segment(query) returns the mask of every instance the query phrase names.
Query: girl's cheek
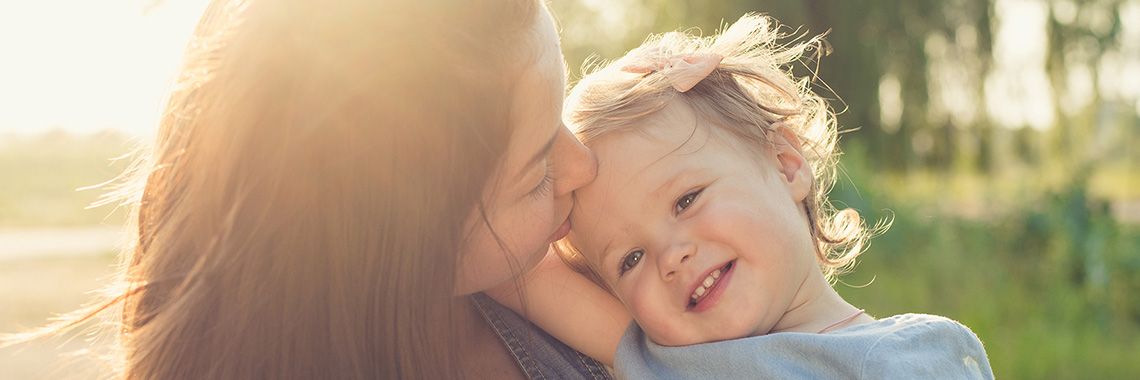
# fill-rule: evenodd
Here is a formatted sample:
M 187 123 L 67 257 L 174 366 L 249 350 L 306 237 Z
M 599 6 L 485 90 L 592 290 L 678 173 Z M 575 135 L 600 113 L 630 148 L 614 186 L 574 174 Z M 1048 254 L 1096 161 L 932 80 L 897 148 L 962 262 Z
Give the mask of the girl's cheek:
M 623 289 L 616 290 L 620 299 L 625 303 L 637 319 L 640 316 L 653 315 L 652 310 L 647 310 L 648 307 L 653 304 L 653 300 L 648 297 L 648 293 L 645 288 L 645 284 L 639 282 L 636 274 L 632 270 L 627 272 L 622 281 L 625 282 Z M 639 270 L 644 268 L 635 268 Z

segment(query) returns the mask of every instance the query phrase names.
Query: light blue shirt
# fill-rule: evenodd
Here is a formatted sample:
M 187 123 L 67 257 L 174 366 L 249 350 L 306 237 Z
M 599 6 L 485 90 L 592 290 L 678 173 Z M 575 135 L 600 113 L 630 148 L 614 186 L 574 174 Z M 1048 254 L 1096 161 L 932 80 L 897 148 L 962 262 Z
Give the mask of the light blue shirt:
M 936 379 L 993 379 L 993 374 L 981 342 L 974 333 L 962 324 L 944 317 L 919 314 L 904 314 L 823 334 L 799 333 L 790 332 L 679 347 L 661 346 L 651 341 L 634 322 L 621 338 L 615 358 L 615 370 L 617 379 Z

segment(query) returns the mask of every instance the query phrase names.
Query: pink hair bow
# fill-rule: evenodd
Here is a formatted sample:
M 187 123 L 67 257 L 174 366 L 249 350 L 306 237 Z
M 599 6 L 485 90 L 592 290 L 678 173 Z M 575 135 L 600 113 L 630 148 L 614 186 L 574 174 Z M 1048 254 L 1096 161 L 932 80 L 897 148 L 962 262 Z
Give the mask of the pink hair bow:
M 710 74 L 723 60 L 723 56 L 713 53 L 695 53 L 668 55 L 663 53 L 650 55 L 637 62 L 631 63 L 621 68 L 622 72 L 637 73 L 649 73 L 655 71 L 661 72 L 678 92 L 686 92 Z

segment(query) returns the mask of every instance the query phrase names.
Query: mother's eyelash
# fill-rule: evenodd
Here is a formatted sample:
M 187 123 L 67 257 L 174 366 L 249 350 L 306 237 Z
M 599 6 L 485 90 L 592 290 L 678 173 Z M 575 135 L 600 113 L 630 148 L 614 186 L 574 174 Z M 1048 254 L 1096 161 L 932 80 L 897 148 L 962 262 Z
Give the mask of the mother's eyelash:
M 553 192 L 553 184 L 555 179 L 552 173 L 552 166 L 548 159 L 548 163 L 544 172 L 544 176 L 540 182 L 530 193 L 535 199 L 540 199 Z

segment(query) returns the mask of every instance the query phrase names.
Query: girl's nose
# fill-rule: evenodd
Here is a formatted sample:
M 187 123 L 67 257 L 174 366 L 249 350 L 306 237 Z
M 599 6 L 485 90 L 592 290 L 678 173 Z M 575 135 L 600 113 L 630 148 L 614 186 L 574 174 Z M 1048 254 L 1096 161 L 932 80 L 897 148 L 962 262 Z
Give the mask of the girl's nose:
M 688 264 L 690 259 L 694 258 L 697 251 L 694 243 L 685 241 L 675 243 L 668 245 L 664 251 L 662 251 L 657 263 L 658 269 L 662 279 L 666 281 L 672 281 L 677 275 Z
M 597 172 L 597 161 L 595 155 L 576 138 L 566 127 L 562 127 L 552 149 L 552 157 L 554 164 L 552 172 L 555 177 L 554 192 L 554 197 L 561 197 L 569 194 L 573 191 L 593 181 Z

